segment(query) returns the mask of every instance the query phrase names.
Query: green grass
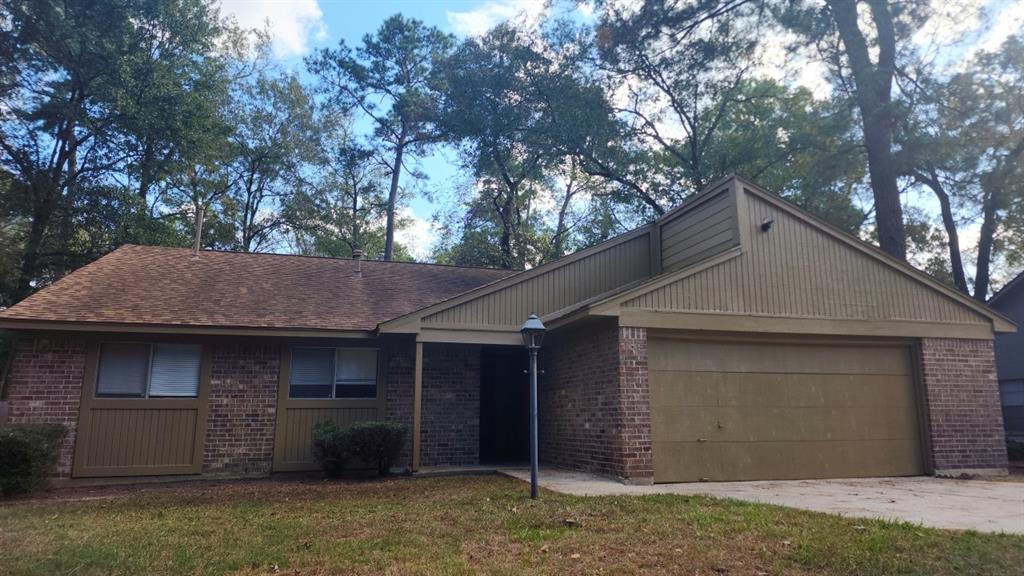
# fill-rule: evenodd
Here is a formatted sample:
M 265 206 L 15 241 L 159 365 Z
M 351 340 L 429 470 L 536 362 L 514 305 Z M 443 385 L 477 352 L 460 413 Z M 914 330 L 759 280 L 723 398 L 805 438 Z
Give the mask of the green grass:
M 0 504 L 0 572 L 13 575 L 176 574 L 487 574 L 666 573 L 724 575 L 848 574 L 865 575 L 1021 574 L 1024 569 L 1024 537 L 938 530 L 907 524 L 845 518 L 773 506 L 689 496 L 575 497 L 545 492 L 540 501 L 529 501 L 525 484 L 501 476 L 385 480 L 369 482 L 314 482 L 290 481 L 202 482 L 58 493 L 48 499 Z

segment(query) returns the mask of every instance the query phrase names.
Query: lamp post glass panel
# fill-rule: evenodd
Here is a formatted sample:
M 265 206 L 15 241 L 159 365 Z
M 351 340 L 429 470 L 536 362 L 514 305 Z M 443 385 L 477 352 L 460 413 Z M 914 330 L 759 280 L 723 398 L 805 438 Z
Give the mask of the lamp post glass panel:
M 531 475 L 531 498 L 535 500 L 538 496 L 538 420 L 537 397 L 537 357 L 545 332 L 545 327 L 536 314 L 531 314 L 520 330 L 524 345 L 527 349 L 529 354 L 530 402 L 530 453 Z

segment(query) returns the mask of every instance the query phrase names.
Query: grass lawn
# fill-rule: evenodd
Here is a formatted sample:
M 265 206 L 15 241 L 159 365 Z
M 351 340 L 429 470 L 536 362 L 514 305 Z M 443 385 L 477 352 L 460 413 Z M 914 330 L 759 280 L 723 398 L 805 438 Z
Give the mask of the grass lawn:
M 904 524 L 842 518 L 780 507 L 688 496 L 574 497 L 545 492 L 537 503 L 527 499 L 528 485 L 504 477 L 484 476 L 351 482 L 283 481 L 196 482 L 54 493 L 50 498 L 0 504 L 0 573 L 13 575 L 174 574 L 488 574 L 663 573 L 723 575 L 844 574 L 868 575 L 1021 574 L 1024 569 L 1024 537 L 945 531 Z

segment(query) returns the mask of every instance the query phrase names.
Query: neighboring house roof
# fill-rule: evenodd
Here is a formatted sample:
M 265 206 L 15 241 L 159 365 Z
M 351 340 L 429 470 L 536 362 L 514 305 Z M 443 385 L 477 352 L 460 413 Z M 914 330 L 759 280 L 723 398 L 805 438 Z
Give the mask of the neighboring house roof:
M 1011 298 L 1011 294 L 1017 293 L 1024 289 L 1024 272 L 1020 272 L 1016 277 L 1011 280 L 989 299 L 988 304 L 991 306 L 998 308 L 1000 303 L 1006 299 Z
M 514 271 L 399 262 L 361 261 L 362 277 L 354 277 L 355 260 L 304 256 L 204 251 L 196 258 L 189 249 L 125 245 L 0 313 L 0 320 L 9 328 L 21 322 L 44 322 L 163 326 L 183 326 L 338 331 L 372 331 L 382 322 L 511 275 Z

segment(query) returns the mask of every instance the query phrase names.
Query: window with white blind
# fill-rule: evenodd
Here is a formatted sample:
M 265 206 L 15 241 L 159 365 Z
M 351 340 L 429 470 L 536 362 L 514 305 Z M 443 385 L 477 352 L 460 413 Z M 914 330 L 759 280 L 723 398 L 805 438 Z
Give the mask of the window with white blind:
M 371 399 L 377 396 L 378 353 L 376 349 L 364 348 L 292 348 L 292 354 L 289 389 L 289 397 L 295 399 L 347 399 L 356 398 Z
M 193 398 L 198 396 L 202 356 L 201 345 L 178 344 L 105 343 L 101 345 L 96 387 L 96 395 L 101 397 L 148 398 L 171 398 L 178 397 Z

